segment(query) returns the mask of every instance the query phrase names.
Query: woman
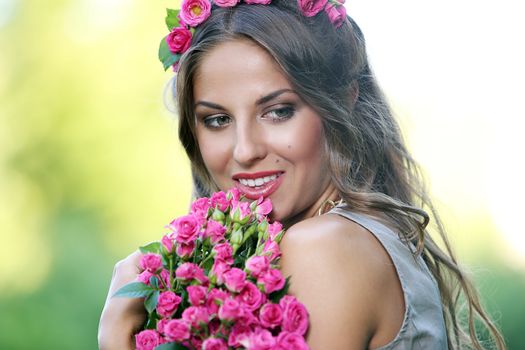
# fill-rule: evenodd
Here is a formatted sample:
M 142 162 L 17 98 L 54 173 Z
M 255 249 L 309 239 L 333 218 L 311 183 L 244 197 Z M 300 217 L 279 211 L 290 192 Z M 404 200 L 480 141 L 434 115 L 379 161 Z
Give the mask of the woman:
M 274 0 L 270 5 L 244 4 L 224 8 L 214 6 L 209 17 L 198 26 L 190 46 L 178 64 L 176 91 L 180 120 L 179 137 L 191 161 L 198 196 L 237 186 L 248 198 L 269 197 L 274 205 L 273 218 L 285 223 L 287 232 L 281 244 L 283 273 L 291 276 L 290 292 L 305 304 L 310 314 L 309 346 L 313 349 L 458 349 L 467 346 L 483 349 L 474 330 L 474 319 L 479 318 L 488 331 L 495 347 L 504 349 L 503 339 L 480 306 L 474 289 L 456 263 L 438 219 L 434 214 L 438 231 L 445 243 L 445 252 L 437 246 L 427 232 L 429 216 L 422 208 L 433 209 L 418 178 L 417 166 L 406 149 L 397 126 L 370 70 L 361 31 L 336 3 Z M 132 334 L 141 327 L 144 317 L 140 300 L 108 298 L 101 318 L 99 342 L 102 349 L 132 348 Z M 136 277 L 139 253 L 135 253 L 116 265 L 109 295 Z M 466 334 L 458 323 L 456 295 L 464 292 L 468 307 Z

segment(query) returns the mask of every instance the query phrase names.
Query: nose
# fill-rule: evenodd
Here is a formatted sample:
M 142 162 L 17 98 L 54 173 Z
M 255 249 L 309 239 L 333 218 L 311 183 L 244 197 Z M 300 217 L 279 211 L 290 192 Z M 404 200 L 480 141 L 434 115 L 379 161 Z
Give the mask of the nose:
M 257 123 L 237 123 L 236 128 L 235 143 L 233 153 L 234 160 L 241 165 L 245 166 L 249 166 L 258 161 L 265 158 L 267 153 L 267 146 L 264 139 L 264 133 L 258 127 Z

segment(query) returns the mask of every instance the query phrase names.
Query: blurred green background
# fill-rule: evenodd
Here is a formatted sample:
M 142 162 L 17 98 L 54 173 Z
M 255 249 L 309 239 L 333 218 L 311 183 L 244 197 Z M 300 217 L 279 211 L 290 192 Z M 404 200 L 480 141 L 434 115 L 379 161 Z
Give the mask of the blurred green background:
M 164 73 L 155 56 L 160 38 L 165 34 L 164 7 L 177 7 L 176 1 L 96 0 L 0 0 L 0 349 L 95 349 L 98 319 L 105 298 L 114 263 L 145 242 L 160 238 L 164 224 L 185 211 L 190 197 L 189 166 L 176 138 L 176 121 L 164 104 L 163 94 L 172 73 Z M 511 349 L 525 349 L 525 253 L 522 228 L 512 224 L 520 204 L 518 195 L 508 183 L 516 180 L 512 159 L 507 128 L 512 132 L 512 120 L 508 119 L 504 131 L 497 128 L 506 112 L 494 123 L 494 111 L 503 109 L 485 96 L 490 80 L 480 89 L 478 65 L 483 67 L 493 56 L 487 56 L 482 32 L 472 37 L 472 27 L 444 35 L 438 23 L 430 21 L 437 13 L 412 1 L 402 1 L 389 11 L 387 1 L 359 1 L 347 6 L 368 35 L 371 59 L 400 119 L 408 141 L 417 158 L 421 160 L 456 250 L 479 284 L 485 302 L 500 325 Z M 449 54 L 465 47 L 475 52 L 471 63 L 463 54 L 460 63 L 471 68 L 456 73 L 458 59 L 451 60 Z M 493 164 L 494 154 L 503 157 L 507 177 Z M 475 28 L 493 13 L 493 7 L 486 7 Z M 401 17 L 416 6 L 420 17 Z M 449 20 L 457 20 L 458 27 L 466 19 L 455 12 Z M 375 8 L 382 5 L 384 12 L 399 16 L 379 15 Z M 467 14 L 469 6 L 455 10 Z M 460 35 L 471 38 L 467 46 Z M 442 45 L 458 45 L 445 50 Z

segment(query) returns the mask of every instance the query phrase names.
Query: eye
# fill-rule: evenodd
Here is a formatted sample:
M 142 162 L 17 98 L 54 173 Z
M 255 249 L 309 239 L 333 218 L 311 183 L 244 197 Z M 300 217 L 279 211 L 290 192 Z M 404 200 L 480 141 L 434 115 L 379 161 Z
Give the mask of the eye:
M 284 106 L 272 110 L 268 112 L 266 112 L 263 116 L 263 118 L 272 119 L 270 120 L 278 122 L 280 121 L 284 121 L 289 119 L 294 116 L 295 111 L 295 107 L 293 106 Z
M 230 123 L 230 119 L 231 118 L 226 115 L 214 115 L 203 118 L 203 122 L 206 128 L 214 129 L 218 129 L 224 127 Z

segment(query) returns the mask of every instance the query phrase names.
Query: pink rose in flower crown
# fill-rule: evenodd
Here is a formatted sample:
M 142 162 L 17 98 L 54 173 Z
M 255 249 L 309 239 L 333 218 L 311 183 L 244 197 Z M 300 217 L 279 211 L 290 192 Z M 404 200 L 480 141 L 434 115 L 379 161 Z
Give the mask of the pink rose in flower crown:
M 276 269 L 269 269 L 268 271 L 260 276 L 257 281 L 257 285 L 262 285 L 265 292 L 268 294 L 278 290 L 281 290 L 284 286 L 286 281 L 280 271 Z
M 191 305 L 195 306 L 199 306 L 205 304 L 206 300 L 207 288 L 202 286 L 188 286 L 187 289 L 188 294 L 188 298 L 190 302 Z
M 221 211 L 225 212 L 230 204 L 225 193 L 223 192 L 224 191 L 214 192 L 210 199 L 211 205 L 211 207 L 216 208 Z
M 202 346 L 202 350 L 228 350 L 227 344 L 226 343 L 223 339 L 217 338 L 208 338 L 203 342 Z
M 182 298 L 176 294 L 170 291 L 165 291 L 160 293 L 157 304 L 156 310 L 159 316 L 166 318 L 170 317 L 174 314 L 182 300 Z
M 254 277 L 258 277 L 269 269 L 270 265 L 269 257 L 265 256 L 252 256 L 247 260 L 245 265 L 246 267 Z
M 236 6 L 239 2 L 239 0 L 214 0 L 214 4 L 215 4 L 220 7 L 232 7 Z
M 181 342 L 190 338 L 190 325 L 186 321 L 179 319 L 173 319 L 165 324 L 163 330 L 166 337 L 168 341 Z
M 223 274 L 224 283 L 228 289 L 232 292 L 238 292 L 245 286 L 246 282 L 246 273 L 242 270 L 238 268 L 232 268 Z
M 212 243 L 215 244 L 224 239 L 224 235 L 226 231 L 226 228 L 220 223 L 216 221 L 210 219 L 207 224 L 204 236 L 209 237 Z
M 140 261 L 140 267 L 143 269 L 148 271 L 152 273 L 155 273 L 162 268 L 162 256 L 158 254 L 151 253 L 147 253 L 143 255 L 142 254 Z
M 209 0 L 183 0 L 180 11 L 179 16 L 182 21 L 188 25 L 192 27 L 196 27 L 203 22 L 210 16 L 211 12 L 211 4 Z
M 304 15 L 308 17 L 312 17 L 319 13 L 326 5 L 328 1 L 329 0 L 298 0 L 298 4 L 301 11 Z
M 283 311 L 279 305 L 271 303 L 265 303 L 259 312 L 259 319 L 264 327 L 269 328 L 274 328 L 280 326 L 283 319 Z
M 289 332 L 296 333 L 303 336 L 306 332 L 308 327 L 308 314 L 306 309 L 302 303 L 298 302 L 296 298 L 292 296 L 285 296 L 280 300 L 280 305 L 283 310 L 283 314 L 282 329 Z
M 284 331 L 278 335 L 277 340 L 277 346 L 273 350 L 308 350 L 309 348 L 304 339 L 304 337 L 298 334 Z
M 344 6 L 340 5 L 336 5 L 332 3 L 330 3 L 326 6 L 325 10 L 331 23 L 333 23 L 336 28 L 340 27 L 345 20 L 346 18 L 346 9 Z
M 192 33 L 187 28 L 183 27 L 175 27 L 166 38 L 166 41 L 171 52 L 175 54 L 181 54 L 187 51 L 190 46 L 192 37 Z
M 258 309 L 266 300 L 266 296 L 251 282 L 247 282 L 244 286 L 240 291 L 236 298 L 246 309 L 250 311 L 254 311 Z
M 200 230 L 200 224 L 198 219 L 193 215 L 187 215 L 179 218 L 173 221 L 171 225 L 175 232 L 175 238 L 177 242 L 181 243 L 188 244 L 194 241 L 197 237 Z

